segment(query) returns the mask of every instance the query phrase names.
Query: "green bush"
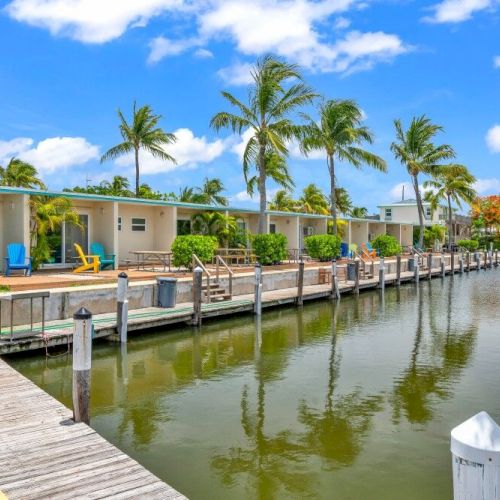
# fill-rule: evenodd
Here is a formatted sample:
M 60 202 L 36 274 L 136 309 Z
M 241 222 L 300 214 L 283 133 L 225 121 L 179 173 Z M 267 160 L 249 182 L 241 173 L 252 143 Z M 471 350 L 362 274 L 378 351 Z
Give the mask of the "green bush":
M 315 235 L 307 237 L 304 239 L 306 249 L 309 256 L 314 259 L 318 259 L 322 261 L 332 260 L 340 255 L 341 242 L 341 238 L 338 236 L 327 234 L 323 234 L 321 235 Z
M 490 248 L 491 243 L 493 243 L 493 248 L 498 250 L 499 248 L 500 250 L 500 238 L 498 235 L 488 234 L 484 234 L 479 236 L 478 240 L 478 244 L 479 248 L 489 250 Z
M 457 241 L 457 245 L 469 251 L 470 252 L 477 250 L 479 246 L 479 242 L 477 240 L 471 239 L 465 239 Z
M 176 237 L 172 245 L 173 261 L 174 266 L 178 267 L 183 266 L 189 269 L 192 269 L 192 254 L 195 254 L 204 263 L 210 262 L 214 257 L 215 251 L 218 246 L 218 242 L 216 236 L 194 235 L 182 235 Z
M 441 244 L 444 244 L 446 233 L 447 231 L 445 226 L 436 225 L 432 225 L 432 226 L 424 228 L 424 245 L 425 249 L 434 247 L 436 240 Z M 420 229 L 419 227 L 414 227 L 414 243 L 418 242 L 419 237 Z
M 261 234 L 252 236 L 252 245 L 253 251 L 262 265 L 268 265 L 277 264 L 287 258 L 287 239 L 285 235 L 278 233 L 273 234 Z
M 402 253 L 402 248 L 395 237 L 391 235 L 386 234 L 384 235 L 380 235 L 374 238 L 371 242 L 372 247 L 378 250 L 379 255 L 383 257 L 387 257 L 396 255 Z

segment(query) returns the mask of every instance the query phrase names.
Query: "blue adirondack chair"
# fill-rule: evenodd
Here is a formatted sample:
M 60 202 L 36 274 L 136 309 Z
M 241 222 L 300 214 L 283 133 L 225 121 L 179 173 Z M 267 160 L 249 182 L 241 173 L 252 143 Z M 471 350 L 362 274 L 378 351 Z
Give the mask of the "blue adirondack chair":
M 32 257 L 26 257 L 26 250 L 23 244 L 19 243 L 9 243 L 7 246 L 7 257 L 5 257 L 5 276 L 11 276 L 11 270 L 23 270 L 25 276 L 31 276 L 32 270 Z
M 349 257 L 349 247 L 348 243 L 342 242 L 341 245 L 341 256 L 342 258 L 346 258 Z
M 115 255 L 111 254 L 106 254 L 104 247 L 101 243 L 97 242 L 93 242 L 91 245 L 91 255 L 99 255 L 100 265 L 101 270 L 109 266 L 113 269 L 115 268 Z
M 367 249 L 371 252 L 375 252 L 376 255 L 379 256 L 379 251 L 373 248 L 370 242 L 367 242 L 366 245 Z

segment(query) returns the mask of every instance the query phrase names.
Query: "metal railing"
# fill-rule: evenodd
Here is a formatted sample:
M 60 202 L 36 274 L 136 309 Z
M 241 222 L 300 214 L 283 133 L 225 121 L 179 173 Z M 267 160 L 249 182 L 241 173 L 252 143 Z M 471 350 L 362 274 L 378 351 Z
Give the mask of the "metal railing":
M 233 277 L 234 273 L 224 260 L 220 255 L 216 255 L 216 282 L 219 283 L 220 269 L 220 265 L 221 265 L 228 271 L 229 277 L 228 293 L 229 293 L 231 299 L 232 299 L 233 283 Z
M 198 257 L 194 254 L 192 254 L 192 265 L 193 269 L 197 266 L 199 266 L 202 270 L 206 277 L 206 295 L 207 303 L 210 303 L 211 299 L 210 294 L 211 279 L 212 275 L 211 274 L 204 265 Z

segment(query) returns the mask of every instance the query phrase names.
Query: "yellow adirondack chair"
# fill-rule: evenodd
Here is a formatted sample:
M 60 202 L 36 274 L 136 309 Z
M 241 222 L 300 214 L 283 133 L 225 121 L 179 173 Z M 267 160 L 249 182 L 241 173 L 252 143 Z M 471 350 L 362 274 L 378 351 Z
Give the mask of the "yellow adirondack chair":
M 80 245 L 76 243 L 73 244 L 75 248 L 79 259 L 81 260 L 82 264 L 81 266 L 74 269 L 73 273 L 80 273 L 91 270 L 95 273 L 98 273 L 100 268 L 100 260 L 98 255 L 85 255 Z

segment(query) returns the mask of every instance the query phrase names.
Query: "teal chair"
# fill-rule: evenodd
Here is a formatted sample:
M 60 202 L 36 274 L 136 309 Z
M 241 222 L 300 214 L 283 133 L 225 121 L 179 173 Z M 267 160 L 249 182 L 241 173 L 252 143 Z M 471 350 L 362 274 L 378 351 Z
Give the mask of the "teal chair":
M 104 247 L 101 243 L 93 242 L 91 245 L 91 255 L 99 255 L 100 267 L 100 271 L 109 266 L 113 269 L 115 268 L 115 255 L 111 254 L 106 254 Z
M 26 257 L 26 251 L 25 246 L 21 243 L 9 243 L 7 246 L 7 256 L 5 259 L 5 275 L 10 276 L 12 270 L 22 270 L 25 276 L 31 276 L 32 270 L 32 257 Z

